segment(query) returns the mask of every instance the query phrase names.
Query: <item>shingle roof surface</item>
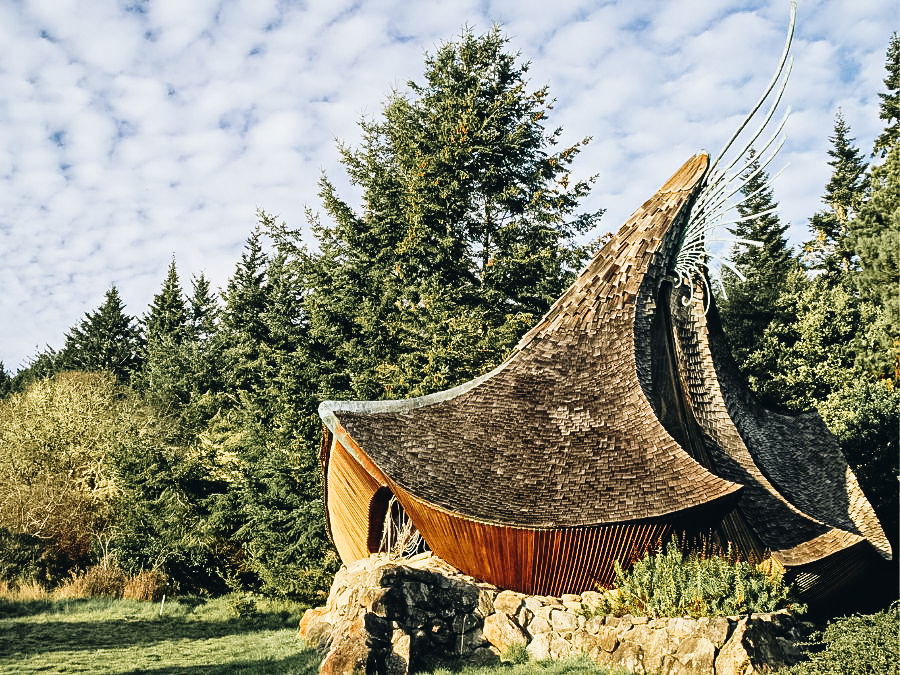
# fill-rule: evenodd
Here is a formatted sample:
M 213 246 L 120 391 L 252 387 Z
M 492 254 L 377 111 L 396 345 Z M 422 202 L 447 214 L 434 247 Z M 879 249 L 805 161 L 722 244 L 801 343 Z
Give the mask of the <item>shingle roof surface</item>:
M 653 198 L 647 201 L 593 259 L 584 272 L 535 327 L 522 340 L 511 357 L 487 378 L 446 393 L 402 403 L 323 403 L 323 417 L 330 426 L 343 428 L 381 471 L 418 498 L 482 522 L 540 528 L 611 523 L 670 514 L 731 495 L 741 487 L 709 472 L 684 452 L 659 422 L 641 387 L 637 370 L 648 367 L 636 353 L 634 331 L 636 304 L 652 304 L 665 261 L 661 248 L 672 249 L 674 223 L 685 217 L 691 195 L 706 170 L 707 156 L 700 154 L 688 161 Z

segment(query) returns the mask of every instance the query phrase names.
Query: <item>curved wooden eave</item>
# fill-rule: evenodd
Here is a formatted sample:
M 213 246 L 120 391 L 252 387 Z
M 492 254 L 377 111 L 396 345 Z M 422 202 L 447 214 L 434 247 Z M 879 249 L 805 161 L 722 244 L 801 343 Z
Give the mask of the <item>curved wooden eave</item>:
M 691 197 L 706 169 L 708 158 L 700 154 L 690 160 L 633 215 L 533 329 L 526 334 L 507 361 L 487 375 L 450 390 L 405 401 L 325 402 L 319 409 L 325 424 L 386 476 L 412 494 L 472 519 L 504 525 L 535 527 L 577 526 L 665 516 L 725 497 L 740 490 L 740 486 L 711 474 L 684 452 L 657 420 L 638 380 L 633 326 L 636 303 L 647 301 L 641 296 L 644 277 L 651 268 L 658 277 L 666 272 L 659 251 L 675 222 L 685 217 Z M 491 495 L 473 497 L 472 491 L 513 491 L 490 504 Z M 535 496 L 530 503 L 515 490 L 532 490 Z M 556 395 L 540 397 L 552 388 Z

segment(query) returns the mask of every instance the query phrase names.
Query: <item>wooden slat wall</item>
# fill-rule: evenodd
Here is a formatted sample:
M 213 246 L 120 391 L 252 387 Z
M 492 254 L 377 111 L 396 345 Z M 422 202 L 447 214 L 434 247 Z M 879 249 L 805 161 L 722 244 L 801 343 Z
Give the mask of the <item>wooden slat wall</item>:
M 414 497 L 397 486 L 392 484 L 393 491 L 435 554 L 467 574 L 504 588 L 532 594 L 556 596 L 610 586 L 614 580 L 614 560 L 631 562 L 641 557 L 645 551 L 673 533 L 675 527 L 670 523 L 655 521 L 616 525 L 545 530 L 535 530 L 478 523 L 436 508 Z
M 332 538 L 343 562 L 347 564 L 369 555 L 369 537 L 370 507 L 374 494 L 383 485 L 366 471 L 347 451 L 339 442 L 335 441 L 332 446 L 328 463 L 327 488 L 328 515 Z

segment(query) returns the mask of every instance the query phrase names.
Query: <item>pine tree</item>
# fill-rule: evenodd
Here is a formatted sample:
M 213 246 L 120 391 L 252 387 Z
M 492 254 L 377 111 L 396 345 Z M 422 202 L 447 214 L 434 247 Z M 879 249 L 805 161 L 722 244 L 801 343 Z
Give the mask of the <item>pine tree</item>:
M 177 272 L 174 256 L 168 268 L 168 273 L 161 290 L 154 298 L 150 306 L 149 312 L 145 320 L 147 341 L 151 343 L 167 339 L 179 345 L 184 338 L 187 325 L 187 315 L 185 303 Z
M 896 32 L 891 36 L 886 58 L 886 67 L 888 74 L 884 81 L 887 92 L 878 94 L 881 100 L 880 118 L 885 121 L 886 125 L 885 129 L 875 141 L 873 155 L 886 156 L 891 148 L 895 146 L 900 136 L 900 36 Z
M 259 371 L 260 345 L 266 342 L 268 336 L 263 318 L 267 300 L 266 269 L 269 261 L 262 247 L 261 232 L 257 227 L 247 240 L 244 251 L 223 295 L 225 304 L 222 314 L 219 335 L 223 352 L 224 375 L 231 390 L 250 390 L 260 385 L 263 374 Z
M 726 294 L 718 301 L 723 327 L 729 339 L 733 353 L 739 363 L 745 363 L 748 355 L 757 348 L 764 331 L 779 311 L 778 296 L 785 289 L 790 273 L 798 267 L 791 253 L 785 235 L 788 225 L 783 225 L 776 212 L 768 212 L 777 207 L 767 173 L 761 169 L 759 161 L 751 150 L 753 158 L 744 175 L 746 181 L 741 191 L 745 199 L 736 207 L 741 217 L 750 219 L 739 222 L 733 231 L 736 237 L 756 242 L 760 245 L 736 244 L 732 251 L 731 261 L 744 277 L 743 281 L 727 268 L 723 272 L 723 284 Z M 765 214 L 754 218 L 749 218 L 757 214 Z
M 883 311 L 883 330 L 867 351 L 865 357 L 867 369 L 881 377 L 891 378 L 900 385 L 900 143 L 896 143 L 889 150 L 885 162 L 872 171 L 872 188 L 870 198 L 861 206 L 858 216 L 852 223 L 852 246 L 859 259 L 859 271 L 854 277 L 861 296 Z
M 65 344 L 59 355 L 59 364 L 62 369 L 92 371 L 111 371 L 121 382 L 129 382 L 132 376 L 140 370 L 142 364 L 143 338 L 134 318 L 126 314 L 116 286 L 112 286 L 106 294 L 104 303 L 94 313 L 86 313 L 84 319 L 67 333 Z
M 188 300 L 188 322 L 189 332 L 192 339 L 201 342 L 209 341 L 216 333 L 220 312 L 216 296 L 212 293 L 210 283 L 202 273 L 192 278 L 192 293 Z
M 545 310 L 572 279 L 588 252 L 573 241 L 596 223 L 601 213 L 577 213 L 578 202 L 589 192 L 591 180 L 574 180 L 570 169 L 582 143 L 556 151 L 561 132 L 544 127 L 552 105 L 546 87 L 528 90 L 527 64 L 519 64 L 518 55 L 505 52 L 507 41 L 497 28 L 480 37 L 469 31 L 426 57 L 424 84 L 409 83 L 410 94 L 392 93 L 379 121 L 362 120 L 363 141 L 359 150 L 341 146 L 342 160 L 351 182 L 363 190 L 363 206 L 358 212 L 340 197 L 327 177 L 320 182 L 323 205 L 334 224 L 313 223 L 321 251 L 309 285 L 310 327 L 333 365 L 332 376 L 322 380 L 332 395 L 351 389 L 354 396 L 368 398 L 403 396 L 443 387 L 468 378 L 501 360 L 520 334 Z
M 835 117 L 834 135 L 829 139 L 834 147 L 827 153 L 833 159 L 827 163 L 834 169 L 823 198 L 827 208 L 814 214 L 810 220 L 810 225 L 816 238 L 804 245 L 805 257 L 811 269 L 823 271 L 831 278 L 855 268 L 854 253 L 847 237 L 850 223 L 866 196 L 869 183 L 866 164 L 859 149 L 853 145 L 854 139 L 849 136 L 850 129 L 840 110 Z
M 174 257 L 169 266 L 167 276 L 159 293 L 154 297 L 144 321 L 146 328 L 146 342 L 143 372 L 140 385 L 145 388 L 149 400 L 162 409 L 177 415 L 189 404 L 193 387 L 190 363 L 190 345 L 186 344 L 187 332 L 187 312 Z
M 0 360 L 0 399 L 5 398 L 13 389 L 13 380 L 11 374 L 7 372 L 4 363 Z

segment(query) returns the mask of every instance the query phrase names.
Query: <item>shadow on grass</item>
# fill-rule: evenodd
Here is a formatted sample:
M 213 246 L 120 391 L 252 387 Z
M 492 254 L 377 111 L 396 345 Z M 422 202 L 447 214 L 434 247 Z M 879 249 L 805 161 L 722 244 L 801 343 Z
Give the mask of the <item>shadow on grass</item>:
M 321 659 L 321 655 L 314 650 L 304 650 L 303 652 L 282 659 L 251 661 L 234 661 L 227 664 L 203 666 L 146 668 L 126 672 L 122 675 L 173 675 L 187 673 L 202 675 L 209 675 L 239 673 L 250 675 L 257 673 L 262 674 L 297 675 L 318 674 Z
M 0 636 L 0 659 L 20 654 L 39 654 L 60 651 L 79 651 L 109 648 L 138 647 L 173 640 L 204 640 L 268 630 L 279 630 L 296 625 L 294 621 L 286 622 L 279 617 L 255 617 L 218 621 L 185 619 L 181 617 L 164 617 L 157 619 L 120 619 L 85 621 L 12 622 L 5 626 Z

